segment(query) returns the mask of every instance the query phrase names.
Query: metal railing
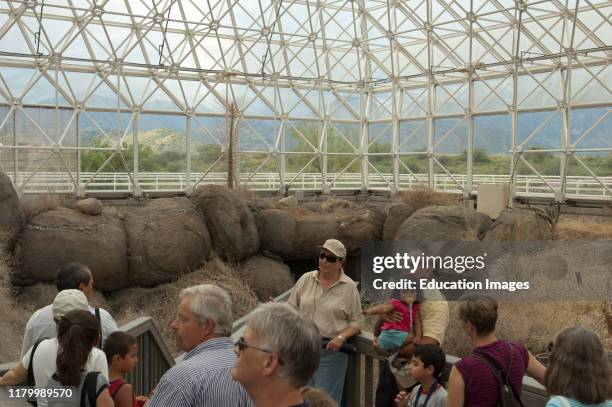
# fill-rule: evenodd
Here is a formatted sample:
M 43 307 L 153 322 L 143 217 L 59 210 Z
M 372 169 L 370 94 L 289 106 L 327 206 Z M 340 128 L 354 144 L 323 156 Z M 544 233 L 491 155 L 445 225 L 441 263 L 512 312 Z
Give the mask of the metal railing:
M 151 192 L 186 192 L 189 186 L 205 184 L 227 184 L 227 173 L 192 173 L 188 178 L 186 173 L 152 173 L 140 172 L 138 176 L 138 187 L 144 191 Z M 15 183 L 15 172 L 7 172 L 9 176 L 18 189 L 27 193 L 74 192 L 76 177 L 66 172 L 40 172 L 34 173 L 18 172 Z M 79 186 L 89 193 L 124 192 L 133 192 L 134 185 L 128 173 L 81 173 Z M 566 197 L 600 198 L 612 199 L 612 176 L 595 178 L 587 176 L 567 176 L 566 181 Z M 549 196 L 555 194 L 551 188 L 559 189 L 561 181 L 559 176 L 516 175 L 515 180 L 517 196 Z M 239 180 L 241 185 L 250 189 L 264 191 L 277 191 L 281 189 L 281 178 L 279 173 L 241 173 Z M 285 173 L 283 179 L 288 188 L 310 191 L 321 191 L 323 184 L 323 177 L 321 173 Z M 468 176 L 464 174 L 434 174 L 432 188 L 437 190 L 449 192 L 460 192 L 468 186 Z M 362 186 L 362 175 L 358 173 L 328 174 L 325 179 L 331 190 L 359 190 Z M 407 189 L 422 185 L 428 185 L 429 179 L 427 174 L 399 174 L 399 189 Z M 390 190 L 390 186 L 393 182 L 393 174 L 370 174 L 367 181 L 368 190 Z M 500 183 L 509 183 L 511 179 L 510 175 L 474 174 L 472 178 L 472 188 L 474 193 L 479 184 Z

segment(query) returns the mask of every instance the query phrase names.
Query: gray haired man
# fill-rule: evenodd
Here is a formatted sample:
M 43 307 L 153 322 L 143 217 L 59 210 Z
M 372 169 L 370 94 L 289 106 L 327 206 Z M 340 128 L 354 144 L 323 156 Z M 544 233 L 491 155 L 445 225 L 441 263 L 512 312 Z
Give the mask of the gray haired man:
M 302 399 L 300 389 L 307 384 L 318 367 L 321 339 L 316 326 L 310 321 L 303 318 L 290 305 L 277 303 L 267 303 L 259 307 L 250 319 L 242 337 L 236 342 L 234 350 L 237 356 L 232 376 L 244 386 L 257 407 L 297 407 L 308 406 Z
M 185 289 L 181 293 L 177 316 L 170 326 L 176 331 L 179 347 L 186 353 L 182 361 L 177 364 L 164 374 L 147 406 L 152 407 L 230 407 L 246 407 L 253 405 L 243 386 L 231 379 L 231 370 L 234 363 L 233 343 L 230 337 L 232 326 L 232 304 L 229 295 L 222 289 L 214 285 L 204 284 Z

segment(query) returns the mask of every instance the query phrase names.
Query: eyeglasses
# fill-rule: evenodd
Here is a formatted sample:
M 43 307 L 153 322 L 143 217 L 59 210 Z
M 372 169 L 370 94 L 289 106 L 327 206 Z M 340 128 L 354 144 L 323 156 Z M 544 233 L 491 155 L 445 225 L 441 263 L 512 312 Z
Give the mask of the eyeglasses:
M 322 251 L 319 255 L 319 259 L 321 260 L 326 259 L 326 261 L 330 263 L 334 263 L 338 261 L 340 259 L 336 256 L 332 255 L 327 255 L 323 252 Z
M 244 340 L 244 337 L 240 337 L 235 343 L 234 346 L 238 348 L 239 352 L 243 351 L 247 348 L 251 348 L 262 352 L 272 354 L 276 354 L 276 353 L 270 350 L 259 348 L 249 344 Z M 279 363 L 281 366 L 283 364 L 280 358 L 281 357 L 277 355 Z

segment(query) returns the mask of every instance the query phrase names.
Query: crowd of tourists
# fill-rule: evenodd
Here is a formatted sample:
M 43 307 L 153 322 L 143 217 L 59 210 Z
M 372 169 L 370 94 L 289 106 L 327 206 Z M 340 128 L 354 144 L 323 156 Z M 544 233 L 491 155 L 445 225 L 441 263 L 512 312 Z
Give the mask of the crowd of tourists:
M 385 303 L 363 310 L 358 286 L 344 271 L 347 254 L 345 246 L 338 240 L 329 239 L 320 248 L 317 270 L 305 273 L 297 280 L 287 303 L 269 302 L 258 306 L 239 333 L 233 333 L 232 302 L 228 293 L 218 286 L 206 284 L 190 287 L 180 292 L 175 320 L 171 323 L 180 349 L 185 352 L 181 360 L 166 372 L 149 395 L 138 395 L 125 378 L 138 365 L 139 343 L 134 337 L 117 329 L 117 325 L 108 311 L 89 306 L 94 280 L 90 268 L 78 263 L 67 264 L 57 274 L 58 293 L 53 303 L 35 312 L 27 323 L 19 363 L 0 379 L 0 386 L 34 386 L 47 389 L 74 388 L 73 397 L 39 397 L 31 402 L 43 407 L 143 407 L 250 406 L 263 407 L 342 406 L 352 338 L 361 333 L 365 315 L 377 315 L 372 346 L 386 361 L 379 370 L 375 407 L 476 406 L 521 406 L 524 375 L 530 376 L 545 387 L 549 399 L 546 406 L 611 406 L 611 376 L 607 355 L 597 334 L 578 326 L 566 328 L 555 337 L 547 368 L 522 345 L 497 337 L 498 303 L 490 297 L 475 295 L 462 298 L 455 309 L 473 352 L 455 363 L 448 374 L 446 357 L 442 348 L 450 318 L 449 305 L 440 293 L 421 295 L 402 291 Z

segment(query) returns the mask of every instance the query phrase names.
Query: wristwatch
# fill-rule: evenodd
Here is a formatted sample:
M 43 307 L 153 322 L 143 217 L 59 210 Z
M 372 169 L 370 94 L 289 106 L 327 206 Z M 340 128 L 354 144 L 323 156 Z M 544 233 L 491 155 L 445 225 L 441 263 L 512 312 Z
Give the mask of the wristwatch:
M 347 341 L 346 340 L 342 335 L 337 335 L 336 338 L 341 340 L 343 342 Z

